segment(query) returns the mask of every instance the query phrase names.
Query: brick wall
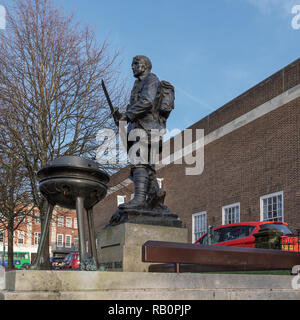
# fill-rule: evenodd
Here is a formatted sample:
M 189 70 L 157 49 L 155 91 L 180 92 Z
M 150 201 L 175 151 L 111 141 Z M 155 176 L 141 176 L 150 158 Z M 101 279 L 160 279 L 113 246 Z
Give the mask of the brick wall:
M 196 176 L 185 176 L 185 166 L 172 164 L 159 170 L 157 176 L 164 178 L 163 185 L 167 192 L 166 203 L 170 209 L 178 214 L 189 229 L 190 241 L 192 236 L 192 214 L 207 210 L 208 224 L 221 225 L 222 221 L 222 206 L 240 202 L 240 212 L 241 221 L 260 221 L 260 196 L 280 191 L 284 191 L 284 220 L 290 224 L 292 230 L 300 228 L 300 150 L 300 98 L 299 98 L 216 140 L 205 146 L 205 168 L 203 174 Z M 291 64 L 203 119 L 191 126 L 192 129 L 204 129 L 206 135 L 249 111 L 300 83 L 300 59 Z M 130 200 L 130 195 L 133 191 L 133 184 L 108 196 L 95 207 L 95 224 L 98 229 L 106 225 L 117 206 L 117 195 L 127 195 L 126 201 Z M 128 177 L 129 169 L 125 167 L 120 174 L 113 175 L 111 185 L 116 185 Z

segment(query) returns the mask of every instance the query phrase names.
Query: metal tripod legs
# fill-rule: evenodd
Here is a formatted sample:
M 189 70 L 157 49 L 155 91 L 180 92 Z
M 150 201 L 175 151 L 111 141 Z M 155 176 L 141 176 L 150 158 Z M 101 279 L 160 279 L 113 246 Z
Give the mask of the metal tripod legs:
M 95 270 L 99 269 L 99 265 L 96 246 L 93 213 L 93 209 L 91 208 L 87 209 L 86 212 L 88 228 L 88 237 L 91 256 L 92 258 L 88 257 L 86 245 L 85 230 L 85 218 L 84 197 L 76 197 L 76 209 L 78 224 L 79 241 L 80 263 L 80 270 Z M 52 216 L 54 205 L 47 203 L 47 208 L 43 226 L 39 245 L 37 255 L 34 262 L 30 268 L 32 270 L 40 270 L 43 263 L 44 263 L 43 256 L 43 250 L 44 252 L 47 237 L 49 237 L 49 228 Z
M 96 244 L 96 238 L 94 225 L 93 210 L 92 208 L 91 208 L 87 210 L 87 216 L 89 235 L 89 239 L 91 251 L 92 256 L 96 264 L 96 268 L 99 269 L 100 265 L 99 261 L 98 260 Z
M 85 229 L 84 216 L 85 212 L 84 205 L 84 198 L 80 197 L 77 197 L 76 202 L 76 210 L 78 222 L 79 239 L 80 253 L 80 270 L 96 270 L 99 268 L 99 264 L 97 254 L 95 238 L 94 222 L 93 217 L 93 212 L 92 208 L 87 209 L 87 211 L 88 233 L 89 240 L 91 251 L 91 259 L 87 255 L 87 251 L 85 239 Z
M 43 226 L 40 241 L 38 248 L 37 255 L 30 269 L 35 270 L 39 270 L 41 269 L 41 265 L 45 262 L 43 258 L 43 253 L 45 246 L 47 237 L 49 237 L 49 228 L 53 210 L 54 209 L 54 205 L 47 203 L 47 208 Z

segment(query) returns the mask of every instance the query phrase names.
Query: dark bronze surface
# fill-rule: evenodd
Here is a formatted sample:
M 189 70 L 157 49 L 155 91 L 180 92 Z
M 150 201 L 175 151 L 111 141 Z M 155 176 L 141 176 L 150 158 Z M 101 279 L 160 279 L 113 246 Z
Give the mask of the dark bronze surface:
M 117 126 L 119 125 L 119 121 L 124 121 L 128 123 L 127 128 L 127 137 L 137 129 L 143 132 L 146 138 L 142 139 L 140 134 L 136 132 L 137 136 L 135 141 L 127 140 L 127 151 L 131 168 L 130 178 L 134 184 L 134 197 L 128 202 L 121 204 L 111 218 L 106 228 L 127 222 L 132 223 L 139 223 L 155 225 L 181 227 L 182 224 L 177 214 L 170 212 L 168 208 L 164 203 L 166 191 L 159 187 L 156 176 L 155 161 L 151 154 L 160 154 L 162 150 L 162 136 L 157 136 L 157 144 L 154 148 L 151 139 L 154 140 L 153 130 L 158 130 L 162 132 L 166 129 L 166 122 L 171 112 L 174 108 L 175 92 L 174 88 L 169 82 L 161 81 L 155 74 L 151 72 L 152 64 L 148 57 L 139 55 L 133 58 L 132 65 L 133 74 L 136 79 L 131 94 L 129 103 L 124 114 L 114 110 L 103 81 L 102 83 L 103 89 Z M 143 143 L 139 144 L 139 151 L 130 152 L 138 143 L 143 140 Z M 137 153 L 144 156 L 137 160 L 136 157 Z
M 47 209 L 39 246 L 37 255 L 31 269 L 40 269 L 43 263 L 43 258 L 42 253 L 45 246 L 46 237 L 49 237 L 49 227 L 54 207 L 56 205 L 71 209 L 76 209 L 78 225 L 80 256 L 80 266 L 81 270 L 97 270 L 99 266 L 96 249 L 94 224 L 93 215 L 93 206 L 104 198 L 107 192 L 107 184 L 109 181 L 109 176 L 100 170 L 97 164 L 93 161 L 79 157 L 73 156 L 67 156 L 53 160 L 38 172 L 39 186 L 40 191 L 47 200 Z M 88 227 L 88 235 L 91 258 L 88 258 L 85 240 L 85 219 L 87 219 Z
M 193 272 L 208 271 L 213 271 L 246 270 L 291 270 L 293 266 L 300 265 L 300 253 L 269 249 L 246 248 L 238 247 L 214 246 L 189 244 L 157 241 L 147 241 L 142 248 L 142 262 L 173 264 L 171 265 L 160 266 L 160 270 L 174 270 L 175 263 L 180 263 L 180 273 L 184 270 L 199 270 Z M 152 266 L 151 271 L 158 270 L 159 266 Z
M 72 209 L 76 209 L 76 197 L 84 197 L 84 207 L 87 209 L 93 206 L 104 198 L 107 192 L 107 188 L 106 184 L 109 182 L 109 176 L 100 170 L 95 162 L 84 158 L 73 156 L 66 156 L 52 161 L 38 172 L 39 186 L 41 192 L 50 203 L 59 205 L 66 208 Z

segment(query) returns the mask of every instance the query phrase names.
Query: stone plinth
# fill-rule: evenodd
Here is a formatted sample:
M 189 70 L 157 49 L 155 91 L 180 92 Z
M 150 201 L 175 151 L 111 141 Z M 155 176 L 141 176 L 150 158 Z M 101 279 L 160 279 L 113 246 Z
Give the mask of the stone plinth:
M 300 300 L 300 290 L 292 289 L 291 283 L 294 277 L 290 276 L 233 274 L 180 274 L 172 273 L 168 274 L 132 272 L 66 271 L 36 271 L 20 270 L 5 273 L 5 288 L 0 291 L 0 300 L 156 300 L 263 300 Z
M 150 264 L 142 262 L 142 246 L 145 242 L 150 240 L 188 243 L 188 232 L 186 228 L 181 228 L 161 226 L 156 226 L 139 224 L 125 223 L 110 228 L 101 230 L 98 234 L 98 254 L 101 267 L 108 271 L 141 272 L 147 272 Z

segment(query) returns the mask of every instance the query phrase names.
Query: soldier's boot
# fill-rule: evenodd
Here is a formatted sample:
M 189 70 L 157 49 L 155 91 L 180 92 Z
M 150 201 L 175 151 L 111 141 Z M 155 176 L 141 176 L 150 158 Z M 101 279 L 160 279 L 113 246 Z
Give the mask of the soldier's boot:
M 133 174 L 134 190 L 135 188 L 134 194 L 134 198 L 130 201 L 119 206 L 119 209 L 123 210 L 126 209 L 141 209 L 146 207 L 147 206 L 147 202 L 146 201 L 148 188 L 149 180 L 148 170 L 147 169 L 142 167 L 138 167 L 133 170 Z
M 150 178 L 148 196 L 147 202 L 150 209 L 164 209 L 164 211 L 167 207 L 164 204 L 165 197 L 166 195 L 166 191 L 163 189 L 159 187 L 157 180 L 155 175 L 154 175 L 152 180 L 150 176 Z

